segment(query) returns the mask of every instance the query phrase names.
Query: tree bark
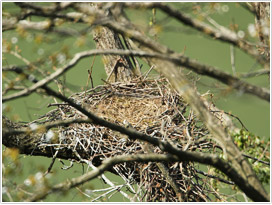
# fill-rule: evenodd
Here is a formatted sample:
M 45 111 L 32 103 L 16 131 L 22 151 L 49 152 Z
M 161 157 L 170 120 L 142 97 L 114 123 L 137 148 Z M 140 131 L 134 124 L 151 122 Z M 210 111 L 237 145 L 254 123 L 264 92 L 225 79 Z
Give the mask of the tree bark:
M 132 56 L 122 56 L 114 55 L 116 56 L 107 55 L 103 55 L 102 58 L 105 70 L 108 77 L 107 80 L 109 82 L 128 82 L 133 78 L 139 76 L 140 72 L 139 66 L 136 62 L 137 60 Z M 96 44 L 96 48 L 104 50 L 111 49 L 129 49 L 129 43 L 125 37 L 104 26 L 96 26 L 93 30 L 93 38 Z M 96 9 L 100 9 L 98 4 L 91 5 Z M 114 18 L 110 11 L 108 14 L 108 18 Z M 102 8 L 101 12 L 105 11 Z M 121 43 L 123 39 L 124 44 Z M 78 8 L 81 9 L 83 8 Z

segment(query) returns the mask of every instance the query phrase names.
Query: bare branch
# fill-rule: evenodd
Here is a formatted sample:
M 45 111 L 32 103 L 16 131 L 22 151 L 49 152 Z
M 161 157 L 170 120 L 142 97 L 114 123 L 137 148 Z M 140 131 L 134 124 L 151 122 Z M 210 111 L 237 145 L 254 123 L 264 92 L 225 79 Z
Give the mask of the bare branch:
M 142 46 L 146 46 L 149 50 L 151 49 L 156 52 L 167 54 L 168 56 L 171 55 L 177 57 L 180 61 L 179 65 L 186 67 L 190 69 L 199 74 L 206 75 L 215 78 L 223 83 L 231 86 L 235 89 L 240 89 L 248 93 L 253 94 L 267 101 L 270 101 L 270 93 L 268 89 L 258 87 L 250 84 L 246 82 L 242 81 L 238 78 L 224 72 L 212 66 L 202 64 L 194 60 L 189 59 L 189 58 L 179 54 L 177 54 L 173 51 L 165 46 L 160 44 L 145 36 L 139 32 L 131 29 L 127 25 L 126 27 L 116 22 L 110 21 L 107 20 L 99 23 L 110 28 L 124 35 L 126 35 L 142 44 Z
M 256 15 L 256 11 L 251 3 L 252 2 L 239 2 L 240 5 L 247 10 L 253 14 Z
M 27 20 L 21 20 L 17 22 L 17 21 L 15 18 L 11 19 L 4 19 L 2 20 L 3 26 L 3 31 L 11 30 L 14 29 L 18 28 L 26 30 L 31 30 L 48 32 L 54 32 L 60 35 L 65 36 L 77 36 L 82 35 L 80 34 L 84 32 L 84 29 L 83 32 L 78 31 L 74 29 L 68 28 L 58 28 L 52 27 L 52 22 L 48 21 L 48 20 L 36 22 L 32 22 Z
M 257 61 L 263 65 L 269 66 L 267 59 L 260 55 L 260 53 L 249 43 L 244 40 L 239 38 L 237 34 L 227 28 L 222 26 L 223 30 L 215 28 L 201 21 L 192 18 L 182 13 L 168 5 L 158 2 L 153 2 L 151 3 L 125 3 L 124 5 L 128 7 L 139 8 L 159 8 L 170 16 L 174 17 L 181 22 L 204 33 L 205 34 L 215 38 L 232 44 L 257 59 Z M 59 18 L 65 19 L 71 21 L 78 21 L 83 22 L 90 23 L 90 18 L 85 16 L 80 12 L 77 16 L 65 14 L 59 14 L 54 11 L 58 11 L 58 6 L 52 6 L 48 7 L 37 6 L 33 4 L 19 2 L 16 4 L 23 8 L 28 8 L 34 10 L 33 12 L 28 12 L 27 16 L 31 15 L 35 15 L 39 16 Z M 96 10 L 89 8 L 87 4 L 84 5 L 82 2 L 81 4 L 72 4 L 67 6 L 72 6 L 77 9 L 80 9 L 82 12 L 87 13 L 92 16 L 98 15 L 100 20 L 104 21 L 107 17 Z M 8 23 L 4 25 L 8 25 Z
M 39 88 L 57 78 L 66 72 L 78 63 L 80 60 L 90 56 L 103 54 L 104 55 L 132 55 L 136 56 L 153 58 L 164 59 L 172 62 L 179 66 L 184 66 L 191 69 L 195 72 L 199 74 L 206 75 L 214 78 L 234 88 L 235 89 L 243 91 L 247 93 L 252 94 L 268 101 L 270 100 L 270 92 L 266 88 L 262 88 L 243 81 L 236 77 L 232 75 L 222 71 L 219 69 L 212 66 L 205 65 L 200 63 L 195 60 L 192 60 L 187 57 L 178 54 L 168 55 L 157 53 L 146 52 L 142 51 L 124 50 L 91 50 L 77 53 L 69 63 L 63 67 L 58 69 L 52 74 L 37 82 L 30 87 L 19 92 L 6 96 L 2 98 L 2 102 L 4 102 L 18 98 L 23 96 L 27 96 Z M 14 67 L 9 70 L 17 71 L 19 68 Z
M 11 130 L 11 131 L 4 129 L 3 132 L 3 138 L 5 138 L 11 135 L 29 134 L 34 134 L 37 132 L 39 132 L 39 130 L 46 131 L 52 128 L 62 126 L 66 126 L 77 123 L 91 123 L 91 121 L 90 120 L 78 119 L 74 119 L 72 120 L 67 120 L 55 121 L 51 123 L 47 123 L 40 125 L 36 125 L 38 126 L 34 129 L 32 129 L 28 127 L 19 129 Z
M 170 6 L 160 2 L 144 3 L 138 4 L 140 3 L 134 4 L 136 3 L 128 3 L 128 2 L 124 4 L 126 6 L 134 8 L 158 8 L 160 9 L 170 16 L 174 17 L 175 18 L 182 23 L 195 29 L 202 32 L 203 34 L 208 35 L 214 38 L 225 42 L 230 43 L 239 48 L 253 57 L 260 63 L 263 65 L 268 65 L 269 67 L 269 62 L 262 56 L 260 55 L 258 51 L 247 42 L 244 40 L 239 38 L 237 34 L 230 30 L 225 27 L 221 26 L 221 28 L 225 28 L 223 30 L 215 28 L 197 19 L 194 19 L 182 13 L 176 9 Z
M 146 154 L 117 156 L 113 158 L 106 159 L 98 168 L 83 175 L 65 182 L 60 183 L 54 186 L 48 190 L 35 195 L 25 201 L 32 202 L 44 199 L 49 194 L 61 191 L 62 192 L 78 186 L 87 182 L 95 178 L 111 168 L 112 167 L 117 164 L 125 162 L 168 162 L 187 161 L 191 161 L 200 162 L 206 164 L 211 164 L 216 167 L 220 170 L 225 172 L 229 176 L 231 176 L 231 179 L 238 184 L 250 190 L 252 199 L 258 201 L 267 201 L 267 199 L 261 196 L 254 196 L 257 191 L 255 188 L 250 186 L 241 176 L 237 175 L 233 168 L 216 156 L 215 155 L 199 153 L 193 153 L 185 152 L 182 154 L 175 155 L 163 154 Z M 181 150 L 177 152 L 182 152 Z
M 268 89 L 258 87 L 242 81 L 240 79 L 221 71 L 211 66 L 203 65 L 202 64 L 183 56 L 178 55 L 181 60 L 180 64 L 193 70 L 193 71 L 203 75 L 207 75 L 215 78 L 228 85 L 229 85 L 235 89 L 241 90 L 247 93 L 253 94 L 259 97 L 268 101 L 270 100 L 270 93 Z M 118 32 L 135 40 L 157 52 L 161 53 L 165 53 L 177 55 L 173 51 L 166 47 L 148 38 L 143 36 L 140 32 L 127 28 L 123 26 L 119 23 L 111 21 L 101 17 L 94 23 L 106 26 Z M 30 90 L 24 90 L 18 93 L 5 97 L 4 100 L 8 100 L 18 98 L 18 97 L 28 95 L 39 87 L 34 87 L 34 85 L 28 89 Z M 89 8 L 85 8 L 82 4 L 78 9 L 83 11 L 90 15 L 93 15 L 94 10 Z M 166 9 L 166 8 L 171 10 L 172 8 L 163 4 L 157 3 L 155 5 L 151 4 L 145 4 L 150 6 L 150 7 L 154 6 L 158 6 Z M 56 72 L 50 75 L 52 76 L 47 77 L 47 80 L 44 79 L 43 83 L 47 83 L 51 81 L 53 76 L 53 79 L 62 74 L 61 73 L 54 77 L 54 75 Z M 76 64 L 80 58 L 85 57 L 82 53 L 83 57 L 75 56 L 71 61 L 72 64 Z M 88 22 L 90 20 L 80 13 L 80 18 L 84 21 Z M 73 59 L 76 61 L 72 63 Z M 91 55 L 87 55 L 86 57 Z
M 196 170 L 196 172 L 205 176 L 208 176 L 209 178 L 213 178 L 224 183 L 234 185 L 235 183 L 231 181 L 226 180 L 215 176 L 213 175 L 208 174 L 200 170 Z
M 255 71 L 246 73 L 242 73 L 238 75 L 242 78 L 246 78 L 255 77 L 262 75 L 268 75 L 270 74 L 270 70 L 268 69 L 262 69 Z
M 256 161 L 264 164 L 270 166 L 270 162 L 267 162 L 259 159 L 246 154 L 244 154 L 242 155 L 248 158 L 252 159 Z

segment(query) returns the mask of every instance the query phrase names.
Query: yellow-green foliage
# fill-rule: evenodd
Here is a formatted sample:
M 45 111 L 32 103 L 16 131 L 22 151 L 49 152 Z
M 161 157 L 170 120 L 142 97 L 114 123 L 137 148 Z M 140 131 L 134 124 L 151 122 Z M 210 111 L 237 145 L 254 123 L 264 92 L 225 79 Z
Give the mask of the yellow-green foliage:
M 259 161 L 260 160 L 267 162 L 270 162 L 270 156 L 269 152 L 270 146 L 270 142 L 245 130 L 241 129 L 240 132 L 233 135 L 234 141 L 237 146 L 242 150 L 244 154 L 249 155 L 257 159 L 253 159 L 249 158 L 249 161 L 252 165 L 258 177 L 261 181 L 265 183 L 269 183 L 270 175 L 270 166 Z

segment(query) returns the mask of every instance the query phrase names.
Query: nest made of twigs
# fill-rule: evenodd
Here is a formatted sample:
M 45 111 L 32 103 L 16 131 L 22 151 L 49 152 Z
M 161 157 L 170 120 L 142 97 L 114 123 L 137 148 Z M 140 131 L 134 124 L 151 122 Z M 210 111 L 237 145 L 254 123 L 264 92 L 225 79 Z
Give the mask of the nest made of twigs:
M 129 83 L 115 83 L 102 85 L 84 92 L 75 94 L 70 97 L 78 104 L 82 105 L 87 110 L 105 119 L 123 126 L 130 126 L 139 131 L 160 139 L 170 141 L 183 150 L 196 150 L 212 149 L 213 143 L 201 139 L 209 133 L 206 128 L 198 121 L 188 106 L 178 94 L 171 86 L 165 78 L 157 80 L 133 81 Z M 146 144 L 137 140 L 131 140 L 126 136 L 117 132 L 104 127 L 88 123 L 81 124 L 73 124 L 67 127 L 61 127 L 59 130 L 59 144 L 67 146 L 72 150 L 81 149 L 91 158 L 87 159 L 97 166 L 106 158 L 112 157 L 118 155 L 144 153 L 162 153 L 161 149 Z M 114 166 L 112 172 L 120 175 L 126 182 L 142 184 L 139 199 L 145 201 L 178 201 L 177 194 L 173 189 L 168 180 L 157 163 L 125 163 Z M 199 179 L 194 163 L 161 163 L 160 166 L 163 166 L 182 194 L 184 201 L 209 201 L 208 193 L 198 180 Z M 83 114 L 69 105 L 61 104 L 50 118 L 52 120 L 61 120 L 87 118 Z

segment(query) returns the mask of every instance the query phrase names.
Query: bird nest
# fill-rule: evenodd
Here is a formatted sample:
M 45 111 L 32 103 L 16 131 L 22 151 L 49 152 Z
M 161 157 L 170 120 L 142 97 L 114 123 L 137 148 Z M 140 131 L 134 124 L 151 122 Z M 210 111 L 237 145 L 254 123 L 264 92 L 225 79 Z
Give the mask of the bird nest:
M 87 110 L 102 118 L 120 125 L 128 127 L 132 127 L 138 131 L 161 140 L 167 140 L 182 150 L 199 151 L 208 151 L 213 149 L 214 142 L 208 141 L 205 137 L 208 133 L 207 129 L 198 121 L 188 105 L 184 102 L 182 98 L 171 86 L 166 79 L 155 80 L 133 81 L 129 83 L 115 83 L 102 85 L 84 92 L 75 94 L 70 97 L 75 102 L 81 105 Z M 182 197 L 184 201 L 209 201 L 209 192 L 202 183 L 205 180 L 200 180 L 199 170 L 195 164 L 190 162 L 168 163 L 138 163 L 134 162 L 115 165 L 111 171 L 112 172 L 121 176 L 128 184 L 137 183 L 141 190 L 139 199 L 145 201 L 178 201 L 177 192 L 181 193 Z M 105 127 L 89 123 L 79 123 L 64 127 L 59 128 L 59 145 L 68 147 L 71 150 L 80 150 L 87 155 L 81 156 L 96 166 L 100 165 L 104 159 L 119 155 L 132 154 L 155 153 L 163 153 L 159 148 L 137 140 L 133 140 L 124 135 Z M 67 104 L 59 104 L 57 109 L 50 116 L 50 121 L 58 120 L 79 119 L 87 117 L 74 108 Z M 173 189 L 174 186 L 178 187 L 178 190 Z

